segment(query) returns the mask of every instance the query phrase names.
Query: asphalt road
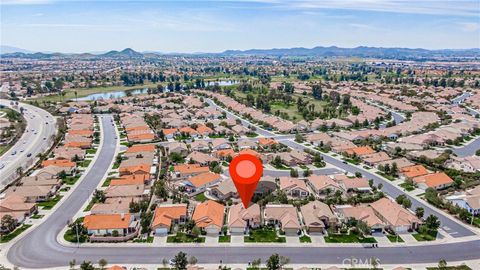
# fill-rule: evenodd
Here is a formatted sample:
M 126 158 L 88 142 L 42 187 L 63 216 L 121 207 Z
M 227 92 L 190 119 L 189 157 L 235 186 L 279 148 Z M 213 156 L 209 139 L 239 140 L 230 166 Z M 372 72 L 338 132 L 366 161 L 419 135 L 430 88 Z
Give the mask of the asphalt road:
M 462 157 L 470 156 L 475 155 L 475 152 L 480 149 L 480 137 L 479 137 L 474 140 L 470 142 L 469 142 L 461 147 L 457 148 L 455 148 L 452 150 L 457 156 Z
M 51 137 L 56 134 L 56 122 L 52 115 L 48 112 L 37 107 L 24 103 L 20 103 L 18 107 L 14 107 L 9 103 L 12 101 L 1 99 L 0 104 L 14 109 L 20 111 L 20 106 L 27 110 L 24 111 L 24 117 L 27 123 L 27 125 L 24 133 L 14 146 L 13 146 L 5 153 L 0 158 L 0 167 L 5 166 L 0 169 L 0 190 L 13 181 L 17 176 L 16 169 L 21 166 L 26 169 L 35 163 L 38 154 L 43 153 L 50 147 L 53 142 Z

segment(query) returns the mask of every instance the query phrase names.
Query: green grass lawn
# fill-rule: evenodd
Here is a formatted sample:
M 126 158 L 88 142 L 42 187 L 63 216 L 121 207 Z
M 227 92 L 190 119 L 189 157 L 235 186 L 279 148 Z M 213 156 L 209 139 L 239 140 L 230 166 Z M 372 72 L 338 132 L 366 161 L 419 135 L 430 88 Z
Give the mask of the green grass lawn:
M 112 179 L 115 179 L 111 177 L 109 177 L 103 182 L 102 187 L 108 187 L 110 184 Z
M 212 134 L 207 137 L 211 138 L 224 138 L 227 136 L 224 134 Z
M 132 241 L 135 243 L 153 243 L 154 238 L 153 236 L 149 236 L 146 238 L 137 238 Z
M 55 196 L 55 197 L 43 202 L 39 202 L 37 205 L 43 209 L 45 210 L 49 210 L 53 208 L 62 198 L 64 196 L 58 195 Z
M 30 217 L 32 219 L 40 219 L 44 217 L 44 215 L 43 215 L 36 214 Z
M 75 91 L 77 91 L 77 96 L 78 98 L 87 96 L 93 94 L 110 92 L 121 91 L 132 90 L 144 88 L 149 87 L 156 87 L 158 83 L 154 84 L 148 84 L 132 86 L 113 86 L 103 87 L 83 88 L 71 89 L 65 90 L 66 93 L 64 97 L 58 94 L 56 95 L 52 95 L 44 97 L 32 98 L 29 100 L 35 100 L 39 102 L 46 101 L 58 102 L 65 101 L 69 99 L 75 99 Z
M 201 202 L 203 202 L 207 200 L 206 195 L 205 197 L 204 193 L 200 193 L 196 195 L 195 196 L 195 200 Z
M 372 237 L 364 237 L 354 234 L 349 233 L 351 234 L 331 234 L 325 237 L 324 238 L 326 243 L 377 243 L 377 241 Z
M 458 266 L 448 266 L 444 268 L 434 267 L 428 267 L 425 269 L 430 270 L 472 270 L 471 268 L 465 265 L 462 265 Z
M 253 138 L 258 136 L 258 134 L 254 132 L 247 132 L 245 135 L 248 137 Z
M 299 112 L 297 108 L 296 104 L 291 104 L 287 107 L 286 103 L 280 102 L 274 102 L 270 104 L 271 108 L 271 112 L 276 112 L 277 110 L 288 115 L 288 119 L 286 120 L 289 120 L 295 123 L 303 119 L 303 117 Z
M 358 160 L 356 160 L 348 158 L 344 158 L 343 160 L 347 162 L 355 165 L 359 165 L 360 163 L 360 161 Z
M 4 243 L 8 242 L 16 237 L 26 230 L 33 225 L 28 224 L 25 224 L 20 227 L 16 229 L 12 232 L 6 235 L 2 235 L 0 238 L 0 243 Z
M 86 154 L 94 154 L 98 151 L 97 150 L 96 148 L 92 149 L 88 149 L 86 150 Z
M 80 167 L 84 167 L 84 168 L 88 167 L 92 160 L 84 160 L 78 164 Z
M 221 235 L 223 236 L 219 236 L 219 238 L 218 242 L 221 243 L 230 243 L 231 241 L 231 236 L 229 235 Z
M 260 229 L 252 230 L 250 235 L 248 236 L 244 236 L 244 242 L 252 242 L 263 243 L 268 242 L 281 243 L 285 243 L 287 238 L 283 237 L 279 237 L 274 229 L 267 229 L 263 228 L 265 229 Z
M 282 164 L 279 165 L 271 163 L 271 164 L 275 169 L 282 170 L 290 170 L 291 168 L 286 166 Z
M 301 235 L 303 236 L 299 237 L 301 243 L 310 243 L 312 242 L 310 237 L 305 235 Z
M 80 175 L 76 176 L 67 176 L 64 180 L 63 178 L 63 183 L 65 183 L 67 185 L 74 185 L 80 177 Z
M 180 232 L 179 231 L 176 235 L 167 237 L 167 243 L 204 243 L 205 241 L 205 237 L 196 237 Z
M 378 172 L 378 174 L 391 181 L 397 180 L 395 179 L 396 178 L 390 175 L 388 175 L 383 172 Z
M 408 183 L 405 182 L 398 185 L 401 186 L 403 188 L 405 188 L 403 189 L 407 191 L 411 191 L 415 190 L 415 187 L 412 185 Z
M 436 237 L 432 235 L 428 234 L 424 234 L 416 233 L 411 235 L 418 241 L 432 241 L 436 240 Z
M 77 241 L 80 243 L 83 243 L 87 241 L 88 239 L 88 237 L 84 235 L 79 235 L 79 236 L 78 240 L 77 240 L 77 236 L 75 228 L 70 228 L 65 232 L 64 237 L 64 239 L 69 242 L 73 243 L 77 243 Z
M 478 227 L 480 227 L 480 217 L 475 217 L 473 221 L 473 224 Z
M 83 211 L 86 212 L 90 211 L 93 206 L 95 203 L 93 200 L 89 202 L 89 203 Z
M 395 235 L 387 235 L 387 239 L 388 238 L 390 242 L 394 243 L 399 242 L 397 243 L 403 243 L 404 241 L 399 235 L 398 237 Z M 398 238 L 398 241 L 397 240 Z

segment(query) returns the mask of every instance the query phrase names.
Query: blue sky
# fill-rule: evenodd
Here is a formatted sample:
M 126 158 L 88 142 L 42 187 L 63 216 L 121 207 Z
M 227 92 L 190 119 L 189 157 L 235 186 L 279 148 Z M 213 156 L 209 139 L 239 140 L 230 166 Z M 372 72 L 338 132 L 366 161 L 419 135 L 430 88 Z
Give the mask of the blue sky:
M 445 48 L 480 48 L 480 0 L 437 1 L 429 0 L 420 1 L 400 0 L 344 0 L 292 1 L 270 0 L 228 1 L 70 1 L 40 0 L 1 0 L 1 44 L 37 51 L 82 52 L 117 50 L 129 47 L 139 51 L 186 52 L 217 52 L 229 49 L 272 48 L 329 46 L 333 45 L 343 47 L 370 46 L 422 48 L 436 49 Z

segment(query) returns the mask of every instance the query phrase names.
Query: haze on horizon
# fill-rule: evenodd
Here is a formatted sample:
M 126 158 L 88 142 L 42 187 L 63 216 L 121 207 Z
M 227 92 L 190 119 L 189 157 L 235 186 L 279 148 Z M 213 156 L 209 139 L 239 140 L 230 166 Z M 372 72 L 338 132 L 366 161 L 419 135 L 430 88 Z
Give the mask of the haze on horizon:
M 67 1 L 41 0 L 1 0 L 1 45 L 8 45 L 32 51 L 81 52 L 96 52 L 132 48 L 138 51 L 183 52 L 219 52 L 231 49 L 260 49 L 326 46 L 353 47 L 362 46 L 446 49 L 480 48 L 480 0 L 445 1 L 378 0 L 306 1 L 256 0 L 234 1 Z

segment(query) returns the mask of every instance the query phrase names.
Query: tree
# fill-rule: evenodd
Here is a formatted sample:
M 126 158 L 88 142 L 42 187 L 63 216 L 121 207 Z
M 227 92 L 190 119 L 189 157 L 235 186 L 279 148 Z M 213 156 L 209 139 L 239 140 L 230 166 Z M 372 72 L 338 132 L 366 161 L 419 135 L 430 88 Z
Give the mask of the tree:
M 1 220 L 1 227 L 2 231 L 10 232 L 14 230 L 16 226 L 16 221 L 11 215 L 7 214 L 3 216 Z
M 104 267 L 107 266 L 108 263 L 105 259 L 101 258 L 103 259 L 100 259 L 98 263 L 101 269 L 102 269 L 106 268 Z
M 95 268 L 91 262 L 89 261 L 83 261 L 81 265 L 80 264 L 80 269 L 83 270 L 95 270 Z
M 293 177 L 298 177 L 298 171 L 295 169 L 291 169 L 290 172 L 290 176 Z
M 169 262 L 167 262 L 169 261 L 165 258 L 162 259 L 162 264 L 163 268 L 167 268 Z
M 320 84 L 316 84 L 312 86 L 312 94 L 314 98 L 314 99 L 321 100 L 322 98 L 322 89 Z
M 259 268 L 261 264 L 261 259 L 259 258 L 254 260 L 253 260 L 251 264 L 252 268 L 255 269 L 259 269 Z
M 196 257 L 195 256 L 191 256 L 188 261 L 189 264 L 193 266 L 194 265 L 196 265 L 198 261 Z
M 267 268 L 270 270 L 276 270 L 280 269 L 280 256 L 276 253 L 272 255 L 268 258 L 268 259 L 266 263 Z
M 423 218 L 424 214 L 424 208 L 420 207 L 417 207 L 415 211 L 415 213 L 418 219 L 419 217 L 419 219 Z
M 74 259 L 70 261 L 69 264 L 70 269 L 73 269 L 71 270 L 75 269 L 76 261 L 75 259 Z
M 373 269 L 377 269 L 379 262 L 378 258 L 374 257 L 373 256 L 370 260 L 370 264 L 372 265 Z
M 437 216 L 433 215 L 429 215 L 426 219 L 425 221 L 425 225 L 431 230 L 436 231 L 440 226 L 440 221 L 439 221 Z
M 447 263 L 445 259 L 441 259 L 438 263 L 438 268 L 441 269 L 446 269 L 447 265 Z
M 183 270 L 186 269 L 186 268 L 188 264 L 187 258 L 187 254 L 181 251 L 174 257 L 173 262 L 175 269 Z
M 280 256 L 279 260 L 280 268 L 282 268 L 286 265 L 289 264 L 290 260 L 288 257 L 284 256 Z

